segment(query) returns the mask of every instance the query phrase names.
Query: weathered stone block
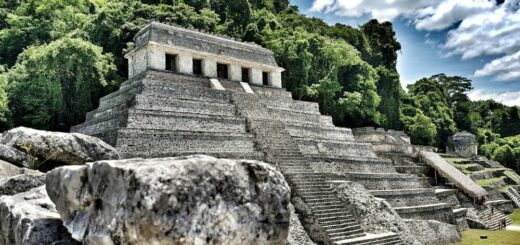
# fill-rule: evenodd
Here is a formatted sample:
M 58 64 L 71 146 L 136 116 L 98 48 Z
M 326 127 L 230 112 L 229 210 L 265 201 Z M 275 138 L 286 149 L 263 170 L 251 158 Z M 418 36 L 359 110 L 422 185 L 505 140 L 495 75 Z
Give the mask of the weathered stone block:
M 146 244 L 160 243 L 183 244 L 285 244 L 289 226 L 289 205 L 290 190 L 281 173 L 264 163 L 253 161 L 236 161 L 220 159 L 204 156 L 156 159 L 140 159 L 113 161 L 100 161 L 81 166 L 73 166 L 58 168 L 49 173 L 47 179 L 47 190 L 73 237 L 89 244 Z

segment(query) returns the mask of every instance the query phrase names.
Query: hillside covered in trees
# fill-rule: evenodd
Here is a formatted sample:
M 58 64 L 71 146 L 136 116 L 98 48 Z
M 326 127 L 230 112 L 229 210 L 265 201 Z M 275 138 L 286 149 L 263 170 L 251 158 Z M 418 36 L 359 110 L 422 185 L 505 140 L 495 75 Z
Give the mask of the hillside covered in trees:
M 482 153 L 520 171 L 520 111 L 518 107 L 508 107 L 493 101 L 471 102 L 466 94 L 472 89 L 471 81 L 463 77 L 440 74 L 419 80 L 406 91 L 402 89 L 396 66 L 400 46 L 390 22 L 380 23 L 374 19 L 357 28 L 341 24 L 330 26 L 321 20 L 301 15 L 297 7 L 289 5 L 288 0 L 96 0 L 0 0 L 0 128 L 5 129 L 15 126 L 26 126 L 41 129 L 67 131 L 71 126 L 82 122 L 86 112 L 93 109 L 101 96 L 113 91 L 126 79 L 127 65 L 122 55 L 133 46 L 132 39 L 136 32 L 152 20 L 229 36 L 245 41 L 258 43 L 272 50 L 280 66 L 286 68 L 283 78 L 284 86 L 299 99 L 319 102 L 322 113 L 332 115 L 336 125 L 349 127 L 374 126 L 407 131 L 415 144 L 432 145 L 443 149 L 447 137 L 461 130 L 467 130 L 477 135 L 482 147 Z

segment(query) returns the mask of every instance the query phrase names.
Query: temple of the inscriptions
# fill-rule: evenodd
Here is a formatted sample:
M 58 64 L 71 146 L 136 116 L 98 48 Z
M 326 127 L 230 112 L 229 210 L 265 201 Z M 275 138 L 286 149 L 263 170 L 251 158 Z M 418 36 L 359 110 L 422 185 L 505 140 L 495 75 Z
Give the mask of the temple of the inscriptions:
M 271 51 L 255 44 L 240 42 L 230 38 L 152 22 L 136 34 L 134 48 L 125 55 L 128 60 L 128 80 L 120 85 L 120 89 L 100 99 L 98 108 L 88 113 L 85 122 L 72 128 L 73 132 L 96 136 L 115 147 L 126 158 L 142 157 L 146 158 L 180 156 L 200 154 L 223 158 L 261 160 L 269 163 L 281 172 L 291 187 L 291 214 L 289 240 L 296 244 L 442 244 L 460 241 L 460 232 L 468 227 L 489 228 L 479 214 L 488 210 L 484 204 L 495 205 L 496 214 L 511 209 L 511 203 L 503 200 L 498 193 L 483 189 L 471 179 L 442 159 L 433 148 L 412 145 L 408 136 L 402 132 L 370 128 L 351 129 L 334 126 L 331 116 L 321 114 L 317 103 L 295 100 L 282 86 L 283 68 L 279 67 Z
M 137 33 L 134 49 L 125 56 L 128 60 L 129 71 L 128 76 L 131 78 L 149 68 L 161 70 L 166 70 L 178 73 L 221 79 L 282 88 L 281 73 L 285 70 L 278 66 L 271 51 L 255 44 L 239 42 L 231 39 L 158 23 L 152 23 Z

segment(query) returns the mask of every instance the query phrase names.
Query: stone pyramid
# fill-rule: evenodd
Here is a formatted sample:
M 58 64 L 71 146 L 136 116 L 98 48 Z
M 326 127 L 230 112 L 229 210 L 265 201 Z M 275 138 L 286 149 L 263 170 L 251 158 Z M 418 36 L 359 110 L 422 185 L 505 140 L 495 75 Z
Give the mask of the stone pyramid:
M 308 233 L 315 241 L 332 244 L 402 244 L 400 237 L 393 233 L 374 237 L 366 234 L 351 211 L 347 210 L 332 190 L 328 181 L 355 181 L 361 183 L 374 195 L 388 200 L 402 218 L 430 220 L 456 224 L 451 204 L 440 202 L 427 182 L 416 175 L 398 173 L 390 160 L 379 158 L 372 149 L 372 144 L 356 142 L 350 129 L 334 127 L 331 117 L 321 115 L 317 103 L 293 100 L 288 92 L 282 89 L 265 86 L 250 86 L 253 94 L 240 83 L 222 79 L 218 80 L 225 90 L 213 90 L 210 78 L 149 69 L 122 84 L 119 90 L 101 99 L 99 108 L 89 113 L 84 124 L 73 127 L 72 131 L 97 136 L 117 148 L 124 157 L 157 157 L 202 154 L 228 158 L 242 158 L 263 160 L 272 163 L 284 173 L 293 191 L 293 196 L 303 199 L 305 207 L 297 207 Z M 308 208 L 312 213 L 303 214 L 302 208 Z

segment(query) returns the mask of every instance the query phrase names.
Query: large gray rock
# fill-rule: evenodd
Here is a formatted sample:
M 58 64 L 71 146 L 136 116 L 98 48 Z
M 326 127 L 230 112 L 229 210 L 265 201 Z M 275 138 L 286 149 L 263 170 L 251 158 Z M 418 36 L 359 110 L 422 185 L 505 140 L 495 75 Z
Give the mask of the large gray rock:
M 25 168 L 21 168 L 14 165 L 8 162 L 7 162 L 0 160 L 0 179 L 7 178 L 18 175 L 22 174 L 35 173 L 39 173 L 39 171 L 37 171 Z
M 78 244 L 71 237 L 66 228 L 62 225 L 62 221 L 55 209 L 54 205 L 48 197 L 44 186 L 12 196 L 0 196 L 0 244 L 11 245 L 62 244 Z
M 340 199 L 344 201 L 350 210 L 359 218 L 360 224 L 364 231 L 368 233 L 377 234 L 389 232 L 389 231 L 398 234 L 405 244 L 412 244 L 417 245 L 421 244 L 417 238 L 417 236 L 426 234 L 414 234 L 405 222 L 395 211 L 390 204 L 382 199 L 377 198 L 372 195 L 360 184 L 355 182 L 341 181 L 333 182 L 334 188 L 338 194 Z
M 289 205 L 290 190 L 282 175 L 269 165 L 255 161 L 218 159 L 206 156 L 193 156 L 189 157 L 155 159 L 137 159 L 113 161 L 100 161 L 81 166 L 69 166 L 58 168 L 47 174 L 47 190 L 73 237 L 88 244 L 278 244 L 285 244 L 289 225 Z
M 32 157 L 24 152 L 10 146 L 0 144 L 0 159 L 21 167 L 32 168 Z
M 40 167 L 46 165 L 80 165 L 91 161 L 102 160 L 119 159 L 119 155 L 115 149 L 101 140 L 97 138 L 90 136 L 74 133 L 66 133 L 43 131 L 23 127 L 19 127 L 3 133 L 0 139 L 0 143 L 26 152 L 30 151 L 31 155 L 36 158 L 38 162 L 42 162 Z
M 14 176 L 8 178 L 0 179 L 0 196 L 5 195 L 13 195 L 19 193 L 28 191 L 33 188 L 45 185 L 45 174 L 41 173 L 36 173 L 32 174 L 23 174 Z

